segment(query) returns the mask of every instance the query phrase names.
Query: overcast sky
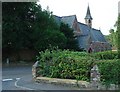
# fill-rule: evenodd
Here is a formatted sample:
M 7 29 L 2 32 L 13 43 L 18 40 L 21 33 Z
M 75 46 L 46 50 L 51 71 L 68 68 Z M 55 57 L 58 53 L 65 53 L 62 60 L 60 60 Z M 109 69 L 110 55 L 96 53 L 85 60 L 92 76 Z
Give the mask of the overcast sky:
M 39 4 L 41 5 L 43 9 L 47 9 L 46 8 L 48 5 L 51 12 L 52 11 L 54 15 L 60 16 L 64 16 L 75 15 L 77 16 L 77 20 L 80 22 L 85 23 L 85 20 L 84 20 L 87 10 L 88 3 L 89 3 L 90 11 L 93 18 L 92 27 L 97 29 L 101 29 L 101 32 L 105 35 L 109 34 L 109 29 L 114 28 L 114 25 L 117 19 L 118 15 L 118 1 L 120 1 L 120 0 L 39 0 Z

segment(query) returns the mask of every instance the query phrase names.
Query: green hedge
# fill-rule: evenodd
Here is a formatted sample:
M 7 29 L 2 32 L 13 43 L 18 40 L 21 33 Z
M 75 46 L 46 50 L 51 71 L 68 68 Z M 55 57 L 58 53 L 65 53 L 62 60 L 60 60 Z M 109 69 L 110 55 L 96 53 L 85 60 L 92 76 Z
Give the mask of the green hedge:
M 95 59 L 89 56 L 90 55 L 84 52 L 75 52 L 67 50 L 62 51 L 60 50 L 47 50 L 43 52 L 40 52 L 39 56 L 37 58 L 39 61 L 40 62 L 39 67 L 40 68 L 38 72 L 39 75 L 41 76 L 45 76 L 54 78 L 58 78 L 73 79 L 88 81 L 89 81 L 90 77 L 90 70 L 93 63 Z
M 104 83 L 108 83 L 108 84 L 112 83 L 117 84 L 119 83 L 120 85 L 120 59 L 114 59 L 117 58 L 117 52 L 113 52 L 109 51 L 95 53 L 93 54 L 89 54 L 85 52 L 77 52 L 66 50 L 63 51 L 58 49 L 56 50 L 48 50 L 48 49 L 43 52 L 40 52 L 38 57 L 37 58 L 38 62 L 39 60 L 39 68 L 38 75 L 40 76 L 44 76 L 54 78 L 72 79 L 82 80 L 85 81 L 89 81 L 90 79 L 90 71 L 94 63 L 95 65 L 95 62 L 98 66 L 100 70 L 101 77 L 101 81 Z
M 98 66 L 100 71 L 101 77 L 101 81 L 104 83 L 108 83 L 108 84 L 112 83 L 117 84 L 119 83 L 120 85 L 120 59 L 116 59 L 112 60 L 105 60 L 98 62 L 97 63 Z
M 106 59 L 111 59 L 109 60 L 114 59 L 118 59 L 118 52 L 116 51 L 106 51 L 102 52 L 98 52 L 93 54 L 95 58 L 100 60 L 103 59 L 101 60 L 105 59 L 108 60 Z

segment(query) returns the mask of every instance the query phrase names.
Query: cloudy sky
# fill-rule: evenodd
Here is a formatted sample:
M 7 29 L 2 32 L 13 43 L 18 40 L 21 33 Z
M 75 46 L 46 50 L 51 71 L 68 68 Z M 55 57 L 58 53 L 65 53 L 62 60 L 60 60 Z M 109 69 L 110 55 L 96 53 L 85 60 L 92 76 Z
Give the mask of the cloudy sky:
M 39 4 L 41 5 L 43 9 L 47 9 L 46 8 L 48 5 L 51 12 L 52 11 L 54 15 L 63 16 L 76 15 L 79 22 L 85 23 L 84 17 L 85 17 L 87 10 L 88 2 L 89 4 L 89 5 L 92 17 L 93 17 L 93 22 L 92 27 L 97 29 L 101 29 L 102 33 L 105 35 L 109 34 L 109 29 L 114 28 L 114 25 L 117 19 L 118 15 L 118 1 L 120 1 L 120 0 L 39 0 Z

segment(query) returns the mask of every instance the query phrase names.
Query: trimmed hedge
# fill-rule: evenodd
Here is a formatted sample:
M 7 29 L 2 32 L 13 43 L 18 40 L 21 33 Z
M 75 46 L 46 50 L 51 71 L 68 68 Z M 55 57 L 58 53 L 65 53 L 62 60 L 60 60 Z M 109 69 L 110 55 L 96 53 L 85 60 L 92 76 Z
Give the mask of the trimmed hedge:
M 66 50 L 63 51 L 58 49 L 56 50 L 48 50 L 47 48 L 47 50 L 40 52 L 38 57 L 37 58 L 38 62 L 39 60 L 39 71 L 37 72 L 38 76 L 48 77 L 55 78 L 72 79 L 87 81 L 90 81 L 90 71 L 93 66 L 93 64 L 97 64 L 99 68 L 101 76 L 101 81 L 104 83 L 111 84 L 109 83 L 120 84 L 120 59 L 114 59 L 117 58 L 117 52 L 113 52 L 109 51 L 101 52 L 90 54 L 89 54 L 85 52 L 77 52 Z
M 97 63 L 98 66 L 100 71 L 101 77 L 101 81 L 104 83 L 110 84 L 111 83 L 116 84 L 120 84 L 120 59 L 116 59 L 112 60 L 105 60 L 98 62 Z
M 111 59 L 109 60 L 114 59 L 118 59 L 118 52 L 116 51 L 105 51 L 103 52 L 98 52 L 93 54 L 95 58 L 100 60 L 107 59 L 105 60 Z
M 55 78 L 76 79 L 78 80 L 89 81 L 90 77 L 90 70 L 92 65 L 95 60 L 95 59 L 89 56 L 88 53 L 84 52 L 75 52 L 67 50 L 61 51 L 63 50 L 51 50 L 51 51 L 47 49 L 45 52 L 40 52 L 40 54 L 37 58 L 39 62 L 40 62 L 39 67 L 40 68 L 38 72 L 39 76 L 43 76 Z

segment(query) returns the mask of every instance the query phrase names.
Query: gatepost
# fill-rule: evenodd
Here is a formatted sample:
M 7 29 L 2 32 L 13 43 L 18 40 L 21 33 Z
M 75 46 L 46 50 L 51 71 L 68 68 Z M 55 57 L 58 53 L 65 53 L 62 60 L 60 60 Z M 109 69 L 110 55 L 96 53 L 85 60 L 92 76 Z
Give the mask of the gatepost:
M 34 80 L 37 76 L 38 66 L 39 61 L 35 62 L 35 63 L 32 67 L 32 76 Z
M 94 65 L 92 69 L 91 70 L 91 75 L 90 73 L 91 79 L 91 87 L 94 89 L 100 89 L 100 75 L 99 70 L 97 65 Z

